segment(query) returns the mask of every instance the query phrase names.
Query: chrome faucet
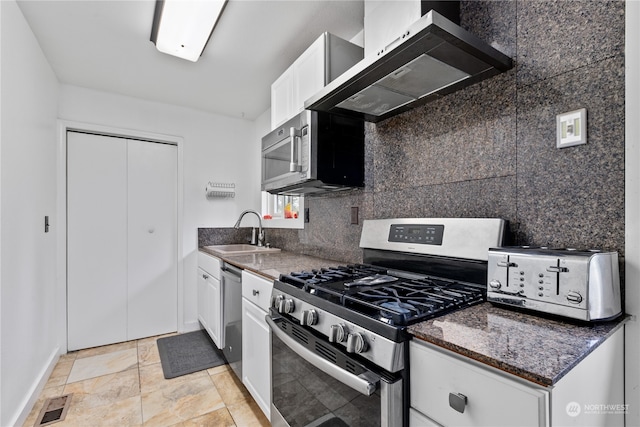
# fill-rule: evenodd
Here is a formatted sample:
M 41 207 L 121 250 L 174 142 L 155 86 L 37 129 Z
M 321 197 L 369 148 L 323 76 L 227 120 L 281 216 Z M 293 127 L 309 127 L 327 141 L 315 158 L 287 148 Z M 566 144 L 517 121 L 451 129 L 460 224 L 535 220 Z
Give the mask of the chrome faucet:
M 259 230 L 257 240 L 257 246 L 260 247 L 264 246 L 265 235 L 262 228 L 261 217 L 259 213 L 254 210 L 244 210 L 240 215 L 237 221 L 234 226 L 235 229 L 238 229 L 243 218 L 247 213 L 251 213 L 255 214 L 258 218 L 259 224 Z M 251 244 L 254 244 L 253 240 Z

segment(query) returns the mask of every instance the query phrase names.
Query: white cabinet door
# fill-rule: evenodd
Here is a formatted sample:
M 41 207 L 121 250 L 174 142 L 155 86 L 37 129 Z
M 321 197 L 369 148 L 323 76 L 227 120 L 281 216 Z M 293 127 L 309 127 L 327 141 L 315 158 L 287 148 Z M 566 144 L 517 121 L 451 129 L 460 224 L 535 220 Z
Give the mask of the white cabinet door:
M 222 348 L 221 338 L 222 306 L 222 289 L 220 280 L 210 276 L 207 279 L 207 292 L 208 308 L 207 331 L 218 348 Z
M 270 330 L 265 320 L 266 313 L 243 297 L 242 302 L 242 344 L 243 348 L 242 359 L 242 375 L 244 384 L 268 419 L 270 419 L 271 394 L 271 356 L 270 352 L 271 346 L 271 339 Z
M 68 348 L 73 350 L 118 342 L 126 341 L 127 303 L 127 166 L 126 162 L 127 150 L 126 140 L 87 134 L 69 133 L 67 141 L 67 238 L 68 250 L 67 254 Z
M 209 307 L 209 299 L 207 293 L 207 281 L 209 274 L 202 269 L 198 267 L 197 286 L 197 305 L 198 319 L 206 331 L 208 328 L 208 321 L 210 308 Z
M 128 329 L 127 340 L 135 339 L 177 331 L 177 154 L 177 146 L 171 145 L 129 140 L 128 145 L 128 289 Z
M 325 36 L 321 35 L 293 64 L 293 106 L 290 117 L 304 110 L 304 102 L 324 87 L 326 83 L 325 62 Z
M 272 129 L 274 129 L 292 117 L 294 109 L 293 68 L 291 65 L 271 86 L 271 123 Z
M 290 119 L 300 112 L 304 110 L 304 101 L 325 86 L 325 39 L 324 35 L 316 40 L 271 86 L 271 123 L 273 129 Z
M 221 267 L 221 261 L 217 258 L 202 252 L 198 252 L 198 318 L 205 329 L 218 348 L 222 348 L 221 331 L 223 319 L 222 306 L 223 300 L 220 269 Z
M 410 408 L 409 419 L 409 427 L 442 427 L 419 412 L 412 408 Z

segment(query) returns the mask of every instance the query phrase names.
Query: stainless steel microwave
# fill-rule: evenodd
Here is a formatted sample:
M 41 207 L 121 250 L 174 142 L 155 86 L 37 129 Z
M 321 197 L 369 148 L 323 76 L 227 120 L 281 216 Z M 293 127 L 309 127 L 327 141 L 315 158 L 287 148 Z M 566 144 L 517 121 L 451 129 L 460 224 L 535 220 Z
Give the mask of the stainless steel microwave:
M 364 186 L 364 120 L 338 116 L 327 113 L 306 110 L 278 127 L 262 138 L 262 190 L 275 194 L 308 195 L 339 191 Z

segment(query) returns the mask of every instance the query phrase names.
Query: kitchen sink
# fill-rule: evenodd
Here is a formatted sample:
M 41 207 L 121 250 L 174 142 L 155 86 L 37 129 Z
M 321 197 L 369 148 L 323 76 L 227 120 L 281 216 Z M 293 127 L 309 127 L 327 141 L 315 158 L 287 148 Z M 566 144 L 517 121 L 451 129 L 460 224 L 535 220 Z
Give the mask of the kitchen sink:
M 278 248 L 259 247 L 254 245 L 244 244 L 230 244 L 226 245 L 217 245 L 205 246 L 204 248 L 222 255 L 250 254 L 257 253 L 268 253 L 279 252 L 282 250 Z

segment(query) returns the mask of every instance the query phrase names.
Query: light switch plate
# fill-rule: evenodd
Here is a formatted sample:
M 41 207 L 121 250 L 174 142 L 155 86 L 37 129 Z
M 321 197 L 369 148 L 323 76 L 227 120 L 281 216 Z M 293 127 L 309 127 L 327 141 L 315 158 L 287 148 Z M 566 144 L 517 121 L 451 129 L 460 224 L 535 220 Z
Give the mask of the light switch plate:
M 586 126 L 586 108 L 556 115 L 557 129 L 557 148 L 563 148 L 587 143 Z

